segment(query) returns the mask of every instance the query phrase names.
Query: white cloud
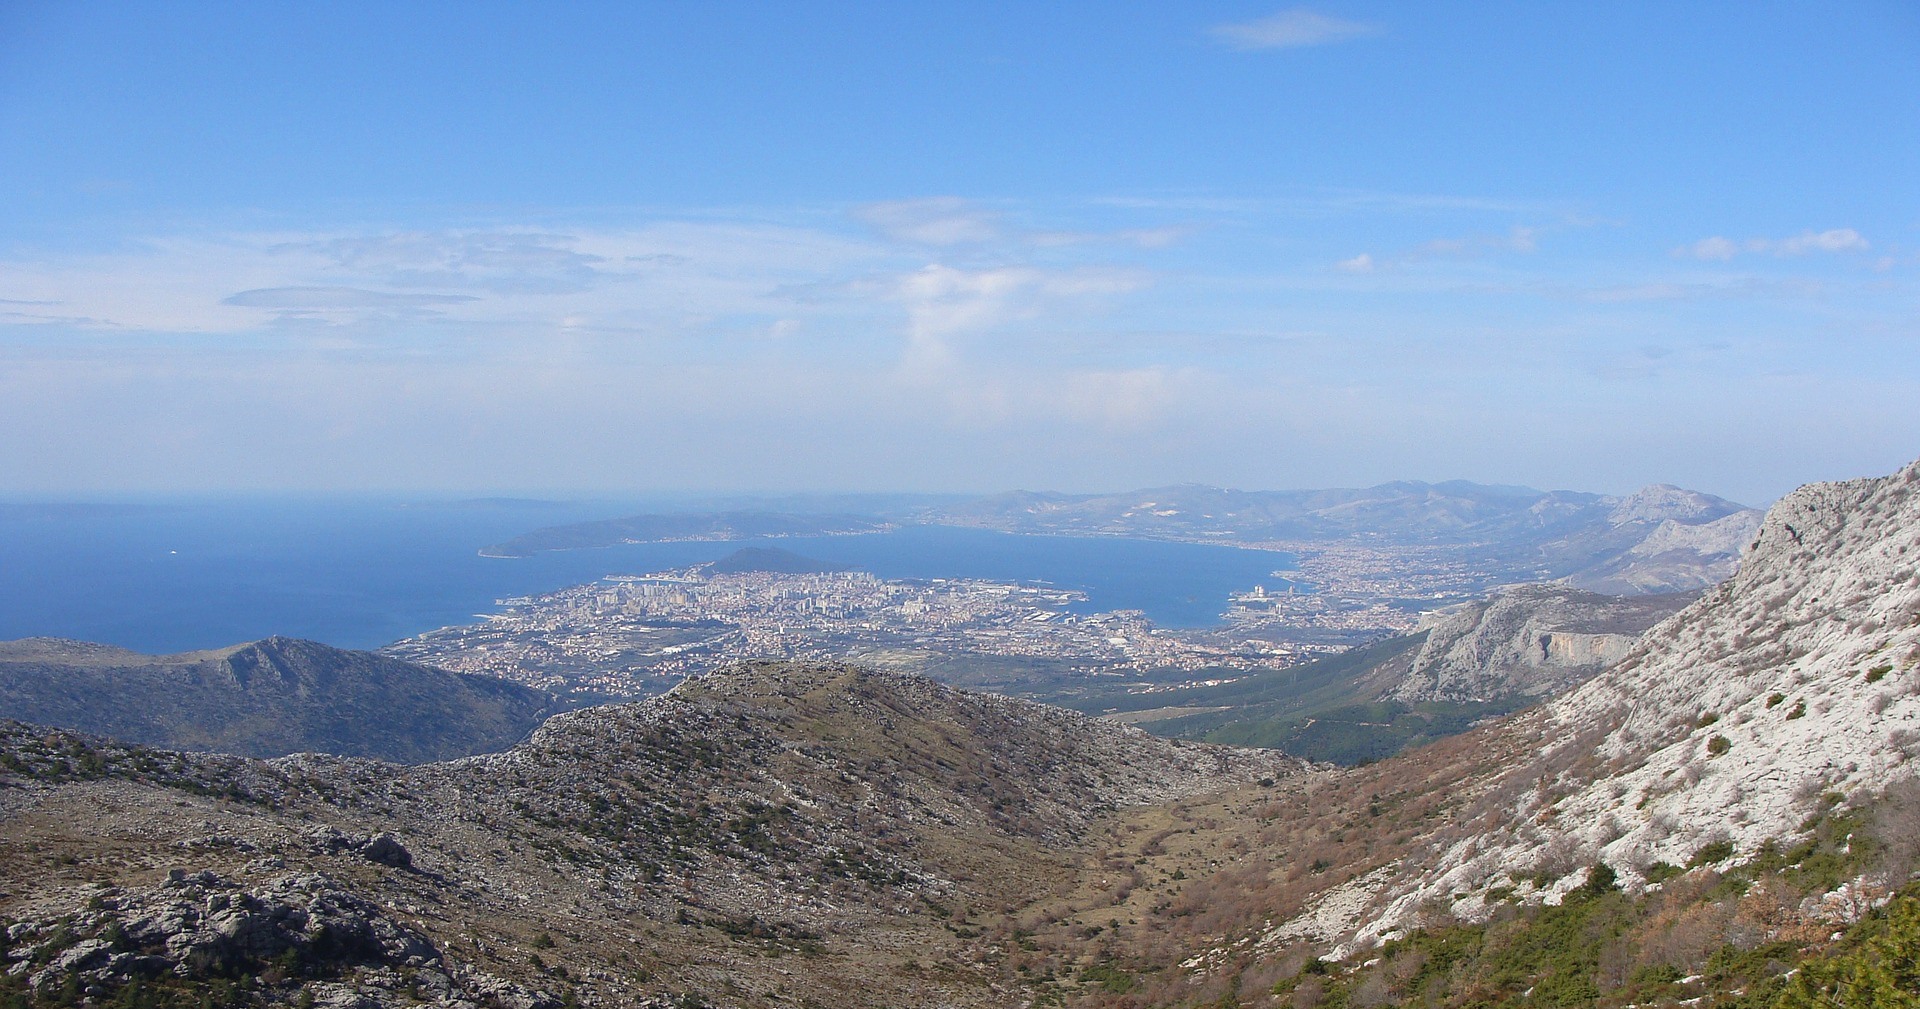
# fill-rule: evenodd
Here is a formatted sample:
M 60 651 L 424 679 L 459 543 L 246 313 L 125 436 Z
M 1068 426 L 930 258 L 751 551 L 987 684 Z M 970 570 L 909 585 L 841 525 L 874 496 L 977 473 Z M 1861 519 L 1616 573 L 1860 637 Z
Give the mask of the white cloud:
M 1309 47 L 1335 43 L 1378 33 L 1381 29 L 1376 25 L 1332 17 L 1301 8 L 1294 8 L 1252 21 L 1217 25 L 1208 30 L 1214 37 L 1235 49 L 1252 50 Z
M 1790 256 L 1803 255 L 1813 252 L 1831 253 L 1869 249 L 1869 243 L 1854 229 L 1829 229 L 1818 233 L 1808 231 L 1796 236 L 1770 243 L 1772 249 L 1777 255 Z
M 1687 255 L 1700 260 L 1728 261 L 1743 252 L 1784 257 L 1802 256 L 1817 252 L 1832 253 L 1868 250 L 1872 245 L 1858 232 L 1850 227 L 1817 232 L 1810 230 L 1782 239 L 1753 238 L 1740 244 L 1720 235 L 1699 240 L 1689 247 L 1676 251 L 1676 255 Z
M 1340 270 L 1353 273 L 1372 273 L 1376 267 L 1372 256 L 1368 253 L 1361 253 L 1351 258 L 1339 261 L 1335 266 Z
M 933 264 L 899 278 L 894 288 L 897 299 L 906 307 L 909 318 L 909 342 L 906 367 L 913 371 L 950 365 L 953 358 L 947 337 L 964 332 L 979 331 L 1034 317 L 1061 302 L 1122 294 L 1144 285 L 1145 277 L 1137 272 L 1095 268 L 1059 270 L 1022 266 L 969 270 Z

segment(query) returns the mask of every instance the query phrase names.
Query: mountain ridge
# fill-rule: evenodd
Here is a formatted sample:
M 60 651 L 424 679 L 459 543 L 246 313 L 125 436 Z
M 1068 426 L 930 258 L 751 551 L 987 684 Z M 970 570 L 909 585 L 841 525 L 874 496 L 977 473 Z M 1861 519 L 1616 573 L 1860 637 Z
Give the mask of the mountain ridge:
M 216 649 L 152 657 L 112 646 L 45 638 L 0 643 L 0 716 L 111 736 L 131 742 L 270 758 L 306 749 L 415 762 L 461 756 L 510 746 L 556 709 L 558 702 L 544 692 L 493 678 L 445 671 L 374 654 L 340 649 L 301 639 L 271 637 Z
M 1032 985 L 1013 965 L 979 952 L 1011 942 L 1002 915 L 1061 893 L 1084 870 L 1099 823 L 1123 810 L 1232 787 L 1258 788 L 1324 773 L 1283 755 L 1172 741 L 1044 705 L 954 690 L 927 679 L 829 664 L 748 665 L 686 682 L 660 698 L 559 714 L 511 751 L 410 767 L 306 753 L 270 760 L 178 755 L 0 722 L 0 918 L 39 986 L 60 984 L 59 963 L 99 984 L 123 986 L 149 962 L 186 987 L 216 985 L 221 970 L 253 972 L 280 1001 L 303 985 L 332 997 L 349 987 L 368 1005 L 471 1004 L 555 1009 L 567 999 L 590 1005 L 788 1004 L 1005 1006 Z M 292 914 L 350 916 L 349 927 L 388 939 L 342 956 L 292 935 L 253 952 L 222 943 L 198 923 L 237 905 L 268 919 L 222 926 L 269 933 Z M 297 973 L 269 972 L 267 957 L 285 955 Z M 184 896 L 202 910 L 168 912 Z

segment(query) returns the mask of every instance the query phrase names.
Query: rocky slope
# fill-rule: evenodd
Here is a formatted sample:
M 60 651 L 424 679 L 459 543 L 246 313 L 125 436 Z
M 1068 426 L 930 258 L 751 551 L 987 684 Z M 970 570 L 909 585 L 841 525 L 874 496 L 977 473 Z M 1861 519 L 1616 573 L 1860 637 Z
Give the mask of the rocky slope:
M 1514 586 L 1486 601 L 1466 604 L 1433 615 L 1421 623 L 1427 636 L 1400 682 L 1383 692 L 1383 698 L 1400 701 L 1482 701 L 1511 696 L 1540 697 L 1560 693 L 1624 657 L 1646 630 L 1694 600 L 1693 593 L 1628 597 L 1606 596 L 1552 584 Z
M 1109 818 L 1225 788 L 1302 780 L 1319 773 L 1278 754 L 1181 743 L 1041 705 L 955 691 L 930 681 L 829 666 L 761 665 L 690 681 L 660 699 L 560 714 L 512 751 L 411 768 L 303 754 L 271 761 L 172 754 L 14 725 L 0 729 L 0 905 L 11 982 L 51 998 L 65 985 L 117 997 L 135 979 L 165 994 L 252 1004 L 292 1001 L 300 990 L 329 1005 L 647 1005 L 996 1006 L 1026 1003 L 1060 979 L 1016 929 L 1023 909 L 1057 900 L 1090 874 L 1127 875 L 1092 846 Z
M 1805 486 L 1773 506 L 1735 577 L 1649 631 L 1621 662 L 1560 699 L 1462 742 L 1486 750 L 1538 754 L 1459 783 L 1454 827 L 1434 831 L 1393 870 L 1341 896 L 1346 912 L 1320 922 L 1319 932 L 1362 944 L 1408 926 L 1436 904 L 1468 916 L 1486 913 L 1488 891 L 1503 888 L 1552 900 L 1580 882 L 1576 867 L 1604 861 L 1636 888 L 1661 865 L 1710 865 L 1748 857 L 1770 841 L 1789 846 L 1836 803 L 1868 809 L 1885 790 L 1913 778 L 1920 749 L 1920 462 L 1890 477 Z
M 307 750 L 415 763 L 504 749 L 525 737 L 555 706 L 546 693 L 488 677 L 453 673 L 366 652 L 340 650 L 309 641 L 271 638 L 215 651 L 151 656 L 102 645 L 51 639 L 0 642 L 0 717 L 100 734 L 151 745 L 269 757 Z

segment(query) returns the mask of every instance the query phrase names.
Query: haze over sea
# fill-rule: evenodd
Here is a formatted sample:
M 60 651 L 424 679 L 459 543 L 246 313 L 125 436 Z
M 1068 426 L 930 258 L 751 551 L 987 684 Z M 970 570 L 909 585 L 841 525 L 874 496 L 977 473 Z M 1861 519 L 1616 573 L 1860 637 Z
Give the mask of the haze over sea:
M 549 591 L 611 575 L 645 573 L 718 559 L 746 545 L 739 541 L 642 544 L 505 559 L 479 557 L 478 548 L 537 527 L 624 514 L 605 506 L 507 502 L 419 502 L 253 499 L 68 505 L 0 504 L 0 639 L 43 635 L 95 641 L 156 653 L 212 648 L 273 635 L 310 638 L 343 647 L 371 648 L 437 627 L 472 622 L 503 598 Z M 959 577 L 1048 583 L 1088 593 L 1084 610 L 1140 609 L 1165 627 L 1207 626 L 1217 621 L 1231 591 L 1285 584 L 1270 573 L 1293 565 L 1290 555 L 1195 544 L 1017 535 L 944 527 L 911 527 L 880 535 L 784 539 L 768 544 L 893 578 Z

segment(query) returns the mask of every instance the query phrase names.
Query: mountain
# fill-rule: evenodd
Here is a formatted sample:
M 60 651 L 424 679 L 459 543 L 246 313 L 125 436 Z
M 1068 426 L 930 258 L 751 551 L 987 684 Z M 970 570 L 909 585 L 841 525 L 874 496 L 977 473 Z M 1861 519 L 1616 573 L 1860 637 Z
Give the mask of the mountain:
M 27 989 L 52 999 L 68 983 L 123 997 L 138 977 L 152 999 L 288 1003 L 302 987 L 314 1005 L 409 1005 L 1004 1006 L 1080 985 L 1038 951 L 1035 934 L 1098 935 L 1109 906 L 1169 886 L 1105 856 L 1100 824 L 1130 809 L 1166 808 L 1223 788 L 1271 789 L 1320 774 L 1281 755 L 1178 742 L 1042 705 L 952 690 L 930 680 L 832 666 L 761 664 L 699 678 L 650 701 L 559 714 L 510 752 L 413 767 L 302 754 L 273 761 L 171 754 L 12 724 L 0 732 L 0 912 L 13 970 L 0 976 L 0 996 Z M 1059 898 L 1090 873 L 1104 881 L 1105 901 L 1071 910 Z
M 850 566 L 818 560 L 778 548 L 747 547 L 706 565 L 706 570 L 711 574 L 732 574 L 762 572 L 784 574 L 809 574 L 830 573 L 850 570 Z
M 1616 664 L 1559 697 L 1491 725 L 1313 783 L 1290 818 L 1223 828 L 1210 847 L 1229 854 L 1190 896 L 1212 912 L 1203 930 L 1164 910 L 1142 917 L 1139 934 L 1186 948 L 1184 991 L 1220 992 L 1259 967 L 1274 989 L 1439 1005 L 1525 1004 L 1530 993 L 1556 1005 L 1659 1004 L 1713 998 L 1732 1004 L 1772 1006 L 1804 963 L 1808 978 L 1828 977 L 1821 956 L 1864 956 L 1889 936 L 1876 907 L 1920 909 L 1909 882 L 1920 858 L 1920 572 L 1920 462 L 1890 477 L 1805 486 L 1774 505 L 1735 576 L 1648 630 Z M 1452 965 L 1439 976 L 1417 970 L 1435 956 Z M 1920 945 L 1919 919 L 1897 935 Z
M 486 677 L 453 673 L 365 652 L 346 651 L 305 640 L 272 638 L 213 651 L 151 656 L 99 644 L 40 638 L 0 642 L 0 716 L 159 746 L 267 757 L 308 750 L 413 763 L 504 749 L 526 736 L 554 708 L 554 698 L 537 690 Z
M 1229 679 L 1137 692 L 1124 685 L 1085 689 L 1055 702 L 1116 718 L 1159 734 L 1225 744 L 1273 747 L 1310 759 L 1349 765 L 1378 760 L 1459 732 L 1571 688 L 1627 654 L 1642 632 L 1692 601 L 1698 593 L 1625 597 L 1603 596 L 1552 583 L 1508 587 L 1489 600 L 1461 604 L 1427 615 L 1421 628 L 1302 665 Z
M 650 514 L 540 528 L 480 550 L 483 556 L 506 558 L 525 557 L 545 551 L 600 548 L 632 543 L 680 541 L 722 541 L 803 536 L 848 535 L 886 531 L 887 525 L 880 519 L 853 515 L 789 513 L 761 511 L 730 511 L 706 513 Z
M 1769 840 L 1786 846 L 1804 836 L 1802 824 L 1831 805 L 1827 794 L 1864 800 L 1913 775 L 1920 737 L 1920 462 L 1890 477 L 1802 487 L 1771 508 L 1738 574 L 1693 605 L 1651 629 L 1625 659 L 1572 692 L 1498 729 L 1509 745 L 1529 740 L 1540 748 L 1539 761 L 1486 782 L 1479 805 L 1500 822 L 1477 837 L 1471 854 L 1459 846 L 1436 854 L 1428 869 L 1399 888 L 1361 938 L 1405 924 L 1412 908 L 1442 890 L 1475 894 L 1458 902 L 1465 911 L 1488 886 L 1517 885 L 1524 868 L 1553 859 L 1608 863 L 1631 883 L 1642 881 L 1657 862 L 1684 866 L 1709 845 L 1725 843 L 1726 858 L 1751 854 Z M 1544 776 L 1551 786 L 1512 795 L 1514 781 Z
M 1297 491 L 1241 491 L 1190 485 L 1105 495 L 1071 495 L 1018 492 L 920 511 L 916 520 L 1017 532 L 1116 536 L 1274 545 L 1305 551 L 1319 544 L 1444 548 L 1486 569 L 1482 585 L 1564 579 L 1579 588 L 1625 594 L 1688 591 L 1715 583 L 1731 572 L 1761 513 L 1717 497 L 1664 485 L 1655 485 L 1624 497 L 1452 481 L 1443 483 L 1395 482 L 1368 488 Z

